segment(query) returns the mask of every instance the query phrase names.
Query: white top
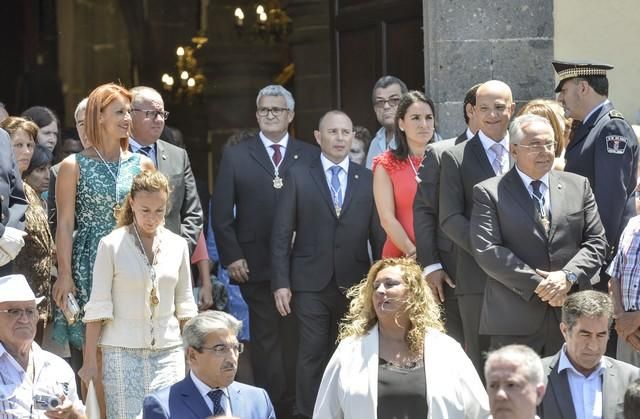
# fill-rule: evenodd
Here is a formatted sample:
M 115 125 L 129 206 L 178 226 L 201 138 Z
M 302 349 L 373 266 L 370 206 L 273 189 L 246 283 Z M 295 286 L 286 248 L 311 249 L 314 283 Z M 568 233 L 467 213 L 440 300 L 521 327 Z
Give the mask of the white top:
M 75 375 L 68 363 L 58 356 L 43 350 L 33 341 L 31 349 L 34 371 L 34 382 L 28 378 L 25 371 L 11 355 L 5 349 L 0 342 L 0 418 L 46 418 L 44 410 L 34 410 L 33 405 L 33 395 L 59 395 L 64 394 L 73 404 L 77 411 L 84 412 L 84 406 L 78 398 L 76 386 Z
M 572 399 L 577 418 L 586 419 L 601 419 L 603 415 L 603 394 L 602 387 L 603 377 L 606 367 L 603 359 L 601 359 L 598 368 L 587 377 L 575 369 L 566 355 L 566 343 L 562 348 L 558 365 L 558 373 L 566 369 Z
M 93 285 L 90 299 L 85 308 L 84 322 L 105 320 L 99 345 L 126 348 L 162 349 L 179 346 L 183 343 L 180 334 L 179 321 L 194 317 L 197 313 L 197 308 L 192 292 L 189 254 L 186 240 L 162 227 L 158 228 L 159 248 L 154 266 L 158 285 L 157 295 L 160 303 L 154 308 L 153 319 L 150 298 L 152 286 L 150 273 L 140 250 L 133 232 L 129 232 L 129 227 L 121 227 L 104 237 L 99 244 L 93 272 Z M 150 344 L 155 338 L 155 345 Z
M 190 372 L 190 376 L 193 381 L 195 386 L 203 398 L 210 411 L 214 412 L 213 411 L 213 400 L 207 395 L 210 391 L 218 389 L 223 391 L 224 397 L 221 398 L 221 405 L 225 412 L 225 416 L 232 416 L 229 393 L 227 388 L 214 388 L 210 387 L 199 379 L 194 373 L 192 369 Z
M 270 158 L 273 159 L 273 154 L 274 156 L 275 150 L 270 146 L 275 145 L 279 145 L 282 159 L 284 159 L 285 154 L 288 144 L 289 138 L 289 134 L 285 133 L 284 137 L 277 143 L 272 141 L 265 136 L 261 131 L 258 136 L 262 142 L 268 153 Z

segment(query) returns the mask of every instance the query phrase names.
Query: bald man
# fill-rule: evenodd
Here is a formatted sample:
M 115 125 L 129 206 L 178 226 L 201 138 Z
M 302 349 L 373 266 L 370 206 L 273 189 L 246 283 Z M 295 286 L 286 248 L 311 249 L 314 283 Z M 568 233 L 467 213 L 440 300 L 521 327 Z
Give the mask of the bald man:
M 483 297 L 487 276 L 474 259 L 470 238 L 470 219 L 473 206 L 473 187 L 478 183 L 492 177 L 506 173 L 511 166 L 509 155 L 508 125 L 515 108 L 511 91 L 508 85 L 501 81 L 492 80 L 482 84 L 477 90 L 474 111 L 479 129 L 474 137 L 447 150 L 442 154 L 440 180 L 440 191 L 446 191 L 439 196 L 439 220 L 444 233 L 454 242 L 458 249 L 455 262 L 456 266 L 456 293 L 460 310 L 465 344 L 467 353 L 481 376 L 483 371 L 482 353 L 489 349 L 489 337 L 479 335 L 479 324 L 483 302 Z

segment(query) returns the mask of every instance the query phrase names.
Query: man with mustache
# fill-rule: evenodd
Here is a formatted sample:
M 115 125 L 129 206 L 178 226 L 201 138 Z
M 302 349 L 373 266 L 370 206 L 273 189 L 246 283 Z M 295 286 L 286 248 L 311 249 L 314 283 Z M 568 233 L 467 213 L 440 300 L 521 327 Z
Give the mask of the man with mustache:
M 183 328 L 183 338 L 186 356 L 190 369 L 189 374 L 181 381 L 145 397 L 143 405 L 143 419 L 154 419 L 176 418 L 183 419 L 199 419 L 211 416 L 232 416 L 247 419 L 275 419 L 274 409 L 265 390 L 233 381 L 237 370 L 238 355 L 242 352 L 243 346 L 237 339 L 242 323 L 229 314 L 219 311 L 205 311 L 188 321 Z

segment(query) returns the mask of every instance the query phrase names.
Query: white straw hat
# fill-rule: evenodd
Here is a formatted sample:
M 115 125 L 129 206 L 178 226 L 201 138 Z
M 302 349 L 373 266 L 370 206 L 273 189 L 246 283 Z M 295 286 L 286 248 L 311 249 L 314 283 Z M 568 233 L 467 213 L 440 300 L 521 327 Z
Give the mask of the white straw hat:
M 19 274 L 16 274 L 0 277 L 0 303 L 10 301 L 30 301 L 35 300 L 36 304 L 39 304 L 44 298 L 44 296 L 36 298 L 27 281 L 24 275 Z

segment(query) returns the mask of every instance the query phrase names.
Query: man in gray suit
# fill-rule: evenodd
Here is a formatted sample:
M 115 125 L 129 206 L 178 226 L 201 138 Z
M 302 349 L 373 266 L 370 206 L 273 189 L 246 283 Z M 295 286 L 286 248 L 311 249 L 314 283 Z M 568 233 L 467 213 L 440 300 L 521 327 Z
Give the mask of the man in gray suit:
M 590 290 L 572 294 L 566 300 L 562 308 L 562 321 L 560 327 L 566 343 L 560 351 L 553 356 L 543 359 L 547 381 L 547 389 L 539 410 L 540 416 L 544 418 L 565 419 L 600 418 L 613 419 L 623 418 L 623 404 L 625 391 L 630 384 L 640 376 L 640 370 L 632 365 L 604 356 L 613 315 L 613 305 L 608 295 L 597 291 Z
M 414 215 L 414 228 L 416 239 L 416 251 L 417 260 L 424 269 L 423 274 L 436 299 L 443 304 L 446 330 L 449 335 L 464 345 L 464 336 L 458 301 L 455 295 L 455 249 L 453 243 L 445 234 L 440 227 L 438 219 L 438 210 L 441 154 L 447 149 L 472 138 L 478 130 L 478 126 L 473 109 L 476 103 L 476 92 L 481 84 L 476 84 L 467 91 L 463 104 L 464 118 L 468 128 L 458 137 L 432 143 L 427 146 L 424 159 L 418 173 L 421 181 L 418 185 L 413 207 Z
M 596 279 L 605 257 L 607 245 L 592 191 L 586 178 L 573 174 L 552 170 L 555 144 L 553 129 L 547 119 L 536 115 L 526 114 L 515 118 L 509 130 L 511 153 L 516 162 L 515 167 L 503 176 L 490 179 L 475 186 L 473 193 L 474 204 L 471 220 L 471 240 L 476 260 L 488 276 L 480 322 L 480 334 L 491 336 L 491 346 L 497 347 L 514 343 L 524 344 L 545 355 L 551 355 L 560 348 L 562 341 L 558 328 L 560 313 L 558 308 L 574 285 L 590 289 L 592 279 Z
M 484 180 L 507 171 L 509 167 L 507 128 L 515 107 L 510 87 L 501 81 L 493 80 L 480 85 L 476 94 L 476 105 L 474 109 L 480 129 L 473 138 L 446 150 L 442 155 L 440 177 L 440 190 L 444 192 L 439 197 L 439 219 L 443 232 L 455 243 L 457 255 L 455 260 L 456 280 L 456 294 L 461 315 L 466 351 L 481 376 L 483 371 L 482 353 L 489 349 L 488 339 L 479 335 L 479 322 L 486 279 L 486 275 L 473 259 L 470 238 L 470 220 L 473 203 L 472 194 L 474 185 Z
M 139 86 L 130 90 L 133 96 L 131 107 L 132 119 L 131 137 L 129 143 L 131 151 L 145 155 L 153 161 L 157 169 L 168 178 L 171 190 L 169 208 L 165 218 L 165 226 L 171 231 L 185 238 L 188 242 L 190 251 L 193 252 L 202 230 L 203 220 L 203 213 L 189 159 L 185 150 L 159 139 L 169 113 L 165 111 L 162 97 L 157 91 L 149 87 Z

